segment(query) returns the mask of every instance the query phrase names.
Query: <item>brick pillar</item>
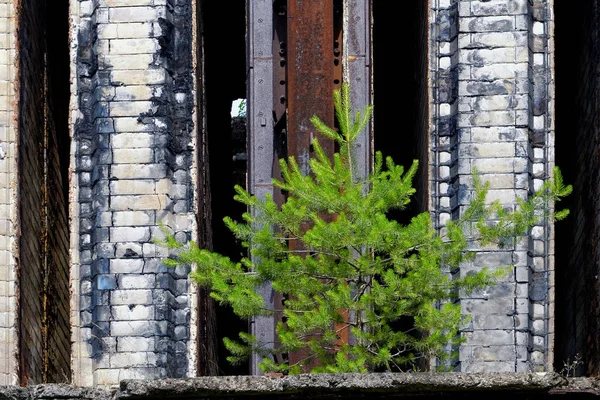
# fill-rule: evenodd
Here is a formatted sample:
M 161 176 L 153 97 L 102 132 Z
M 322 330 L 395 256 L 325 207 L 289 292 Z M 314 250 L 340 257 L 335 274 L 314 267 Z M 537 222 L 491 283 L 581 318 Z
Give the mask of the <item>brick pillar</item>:
M 434 25 L 432 29 L 434 40 L 432 63 L 433 73 L 433 114 L 436 124 L 433 136 L 432 170 L 433 184 L 432 202 L 437 225 L 442 231 L 446 221 L 459 215 L 470 200 L 473 170 L 477 169 L 483 182 L 490 182 L 488 201 L 498 200 L 507 207 L 514 207 L 517 198 L 526 199 L 533 189 L 549 176 L 553 160 L 551 133 L 548 124 L 548 80 L 547 28 L 527 0 L 487 2 L 472 0 L 446 1 L 433 1 Z M 462 276 L 485 267 L 513 266 L 512 271 L 495 286 L 461 299 L 463 313 L 473 315 L 470 323 L 461 333 L 467 340 L 460 348 L 459 359 L 452 364 L 455 369 L 468 372 L 517 372 L 545 369 L 549 335 L 550 271 L 549 225 L 543 223 L 527 237 L 510 246 L 480 249 L 474 261 L 461 267 L 460 272 Z M 539 128 L 542 133 L 542 144 L 538 147 L 530 145 Z M 544 1 L 537 1 L 539 8 L 547 6 Z
M 0 179 L 0 356 L 0 385 L 11 385 L 18 384 L 17 361 L 18 342 L 16 324 L 16 302 L 17 283 L 15 254 L 15 229 L 17 208 L 14 199 L 16 195 L 16 173 L 17 169 L 14 148 L 16 133 L 16 128 L 13 123 L 17 111 L 15 107 L 15 88 L 17 73 L 15 66 L 15 42 L 16 28 L 15 12 L 12 0 L 0 0 Z
M 188 349 L 190 334 L 190 303 L 188 295 L 188 272 L 185 268 L 167 269 L 161 262 L 169 253 L 152 241 L 162 237 L 161 223 L 181 241 L 190 240 L 194 225 L 193 207 L 191 138 L 193 133 L 192 20 L 191 1 L 156 1 L 96 0 L 79 2 L 79 18 L 76 53 L 79 116 L 75 124 L 75 159 L 78 174 L 79 252 L 79 333 L 75 335 L 75 364 L 82 364 L 75 372 L 81 384 L 111 385 L 128 378 L 154 379 L 168 377 L 186 377 L 189 370 Z

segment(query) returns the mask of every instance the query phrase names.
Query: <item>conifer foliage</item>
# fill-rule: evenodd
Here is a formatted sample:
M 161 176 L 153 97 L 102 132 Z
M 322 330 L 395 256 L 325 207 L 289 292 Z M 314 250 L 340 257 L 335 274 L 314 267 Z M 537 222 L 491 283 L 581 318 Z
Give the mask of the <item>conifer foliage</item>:
M 485 287 L 507 272 L 507 268 L 488 270 L 466 276 L 450 273 L 475 254 L 469 249 L 484 245 L 507 246 L 519 239 L 540 218 L 563 219 L 569 210 L 551 214 L 554 202 L 570 193 L 572 187 L 563 185 L 560 171 L 527 201 L 519 201 L 515 211 L 507 211 L 498 203 L 486 204 L 487 185 L 482 185 L 476 175 L 471 203 L 459 219 L 448 223 L 442 235 L 435 231 L 430 213 L 421 213 L 404 225 L 388 217 L 390 211 L 406 208 L 416 190 L 411 185 L 419 164 L 415 160 L 408 170 L 378 153 L 375 157 L 374 169 L 367 180 L 359 180 L 351 146 L 371 118 L 372 108 L 368 107 L 362 112 L 352 113 L 348 85 L 333 94 L 339 131 L 327 126 L 315 115 L 310 121 L 324 137 L 335 142 L 339 151 L 330 159 L 315 138 L 312 143 L 315 157 L 310 160 L 310 175 L 304 175 L 293 157 L 280 161 L 282 179 L 273 183 L 286 194 L 286 202 L 279 207 L 269 195 L 263 201 L 237 186 L 235 199 L 249 207 L 241 222 L 225 218 L 225 224 L 250 252 L 239 263 L 219 254 L 199 248 L 193 243 L 182 245 L 169 236 L 163 244 L 177 250 L 178 257 L 167 261 L 172 265 L 191 264 L 196 267 L 191 276 L 199 285 L 210 289 L 213 298 L 232 307 L 236 314 L 245 318 L 282 312 L 284 317 L 277 327 L 278 344 L 264 343 L 244 331 L 237 340 L 225 339 L 231 362 L 240 362 L 254 352 L 264 355 L 263 370 L 287 373 L 305 372 L 308 366 L 315 372 L 364 372 L 378 370 L 400 371 L 414 368 L 423 359 L 448 356 L 445 345 L 461 342 L 457 331 L 465 319 L 456 301 L 457 296 Z M 269 309 L 255 289 L 271 283 L 273 290 L 285 296 L 282 310 Z M 292 366 L 276 355 L 299 351 L 307 356 Z

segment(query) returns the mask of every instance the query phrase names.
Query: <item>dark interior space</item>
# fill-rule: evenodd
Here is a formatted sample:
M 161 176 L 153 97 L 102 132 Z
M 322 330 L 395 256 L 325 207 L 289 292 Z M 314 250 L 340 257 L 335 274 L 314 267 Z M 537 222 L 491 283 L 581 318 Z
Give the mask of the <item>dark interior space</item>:
M 374 18 L 373 37 L 375 108 L 375 148 L 393 157 L 397 163 L 409 166 L 414 158 L 420 160 L 419 176 L 416 181 L 418 193 L 409 211 L 396 216 L 400 219 L 425 210 L 427 194 L 427 76 L 426 72 L 427 54 L 426 2 L 393 2 L 382 0 L 373 0 L 372 5 Z M 233 183 L 239 183 L 240 169 L 239 161 L 234 161 L 240 152 L 236 131 L 232 133 L 230 112 L 232 100 L 245 97 L 245 45 L 245 5 L 243 0 L 238 0 L 227 3 L 202 0 L 199 7 L 202 45 L 203 80 L 202 84 L 206 130 L 199 135 L 207 141 L 210 188 L 210 217 L 212 221 L 212 249 L 235 259 L 242 255 L 243 249 L 235 244 L 235 239 L 222 222 L 223 217 L 231 215 L 235 220 L 245 211 L 244 207 L 233 200 Z M 248 374 L 249 365 L 232 366 L 226 361 L 227 353 L 222 344 L 222 337 L 236 338 L 239 331 L 248 330 L 247 321 L 240 320 L 228 308 L 216 307 L 216 334 L 218 349 L 218 375 Z M 403 50 L 404 65 L 400 66 L 392 61 L 399 37 L 405 37 L 408 44 Z M 403 15 L 404 24 L 397 24 L 398 15 Z M 222 18 L 225 14 L 228 22 L 224 24 Z
M 230 113 L 233 100 L 246 97 L 246 45 L 245 41 L 246 27 L 246 19 L 245 0 L 221 1 L 201 0 L 200 5 L 201 32 L 203 43 L 204 85 L 206 132 L 201 133 L 207 141 L 211 201 L 210 210 L 212 222 L 212 246 L 214 251 L 226 255 L 235 260 L 241 258 L 243 249 L 223 223 L 223 219 L 226 215 L 239 220 L 246 207 L 234 201 L 234 183 L 245 184 L 245 179 L 240 183 L 240 161 L 234 161 L 234 155 L 241 153 L 238 140 L 232 137 L 232 122 Z M 223 345 L 222 338 L 227 337 L 237 340 L 239 331 L 248 331 L 248 322 L 235 316 L 229 307 L 216 306 L 216 330 L 218 361 L 217 374 L 222 375 L 245 375 L 249 373 L 249 364 L 232 366 L 226 359 L 229 354 Z
M 46 44 L 46 57 L 48 81 L 48 93 L 52 93 L 47 100 L 50 105 L 56 129 L 56 146 L 61 178 L 65 190 L 61 190 L 66 204 L 68 204 L 68 196 L 70 141 L 68 129 L 70 88 L 69 19 L 69 1 L 63 0 L 48 2 L 46 8 L 47 23 Z
M 53 126 L 48 124 L 46 132 L 45 161 L 45 181 L 47 197 L 47 220 L 46 224 L 47 238 L 45 255 L 46 259 L 47 295 L 46 311 L 47 331 L 47 362 L 46 382 L 70 382 L 71 337 L 70 332 L 70 300 L 69 217 L 69 175 L 70 153 L 69 114 L 70 89 L 69 0 L 60 1 L 46 1 L 46 15 L 47 19 L 46 36 L 46 105 L 49 117 L 53 120 Z
M 597 218 L 599 209 L 598 136 L 599 129 L 598 78 L 600 54 L 598 0 L 577 2 L 577 8 L 567 2 L 554 2 L 555 6 L 556 140 L 556 165 L 560 167 L 566 183 L 574 185 L 574 193 L 561 202 L 560 207 L 570 209 L 571 213 L 567 219 L 556 224 L 555 236 L 556 240 L 556 334 L 554 367 L 558 372 L 567 363 L 572 363 L 576 358 L 581 357 L 576 374 L 597 374 L 600 370 L 600 353 L 598 287 L 598 236 L 600 232 Z
M 20 379 L 22 385 L 51 382 L 68 382 L 70 378 L 70 337 L 69 236 L 68 213 L 69 135 L 68 116 L 70 91 L 69 22 L 69 2 L 65 0 L 49 2 L 44 1 L 22 0 L 18 34 L 19 58 L 19 192 L 20 196 L 19 209 L 21 234 L 19 242 L 19 275 L 20 301 L 19 316 Z
M 384 157 L 391 156 L 395 163 L 404 166 L 406 171 L 415 159 L 419 161 L 419 168 L 412 185 L 417 191 L 405 210 L 395 210 L 388 216 L 402 223 L 409 223 L 412 217 L 427 210 L 428 184 L 428 140 L 427 47 L 427 0 L 405 2 L 381 0 L 372 0 L 373 27 L 372 32 L 372 51 L 374 106 L 374 122 L 373 126 L 374 150 L 382 152 Z M 411 331 L 415 320 L 411 317 L 404 317 L 390 325 L 398 331 Z M 427 362 L 418 362 L 416 366 L 422 370 L 428 370 Z M 413 365 L 400 366 L 404 370 L 412 370 Z M 400 50 L 402 63 L 396 63 L 397 56 Z M 406 45 L 399 48 L 399 36 Z M 398 23 L 398 18 L 402 18 L 402 23 Z
M 374 105 L 374 126 L 373 130 L 375 151 L 381 151 L 385 157 L 390 155 L 395 162 L 408 169 L 415 159 L 419 160 L 419 170 L 413 186 L 418 190 L 406 211 L 393 216 L 403 222 L 407 222 L 415 214 L 426 210 L 428 191 L 427 187 L 428 175 L 428 134 L 427 57 L 427 1 L 409 1 L 372 0 L 373 28 L 372 44 Z M 399 54 L 401 62 L 397 63 Z

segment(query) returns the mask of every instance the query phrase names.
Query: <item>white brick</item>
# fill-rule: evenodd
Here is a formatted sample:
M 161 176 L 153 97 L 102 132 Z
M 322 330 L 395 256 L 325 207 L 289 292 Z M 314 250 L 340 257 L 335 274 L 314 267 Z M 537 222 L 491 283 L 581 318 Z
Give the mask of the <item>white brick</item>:
M 79 4 L 79 13 L 80 17 L 89 17 L 93 14 L 94 8 L 93 1 L 89 0 L 85 0 L 87 1 L 81 1 Z
M 118 116 L 116 117 L 125 116 L 138 116 L 143 113 L 148 114 L 156 112 L 156 106 L 150 101 L 124 101 L 122 102 L 113 102 L 109 103 L 109 110 L 110 116 Z
M 147 69 L 154 60 L 154 54 L 137 54 L 133 55 L 127 54 L 99 54 L 100 65 L 106 67 L 110 66 L 111 67 L 118 70 L 142 70 Z
M 10 296 L 12 297 L 7 297 L 2 301 L 0 301 L 0 313 L 10 313 L 14 312 L 17 308 L 17 300 L 16 296 Z M 10 325 L 4 325 L 7 326 L 12 326 L 12 324 L 8 324 Z
M 15 285 L 13 282 L 9 281 L 0 281 L 0 297 L 16 296 L 15 295 Z
M 473 42 L 482 45 L 490 47 L 514 47 L 519 45 L 523 46 L 527 44 L 527 36 L 525 32 L 492 32 L 490 33 L 483 33 L 473 34 L 472 39 Z
M 166 177 L 166 165 L 162 164 L 148 164 L 140 165 L 120 164 L 112 167 L 111 170 L 112 176 L 119 179 L 146 179 L 153 178 L 158 179 Z
M 117 24 L 98 24 L 97 29 L 98 38 L 102 39 L 106 39 L 117 38 Z
M 133 133 L 119 133 L 112 136 L 112 140 L 113 148 L 118 148 L 122 149 L 127 148 L 139 148 L 154 147 L 154 134 L 150 133 L 140 132 L 135 132 Z
M 515 204 L 517 196 L 515 190 L 508 190 L 489 190 L 486 199 L 486 203 L 490 204 L 494 202 L 494 201 L 498 201 L 502 204 Z
M 486 65 L 478 67 L 473 65 L 471 68 L 472 78 L 475 79 L 487 80 L 506 79 L 515 78 L 515 76 L 519 78 L 528 77 L 528 63 L 497 63 L 499 64 Z
M 152 290 L 114 290 L 110 292 L 111 298 L 111 304 L 116 305 L 149 305 L 153 303 Z
M 119 258 L 126 256 L 132 252 L 134 252 L 141 256 L 142 254 L 142 244 L 138 243 L 119 243 L 117 244 L 116 245 L 115 255 L 118 259 Z
M 107 7 L 121 7 L 142 6 L 151 6 L 154 4 L 154 0 L 104 0 L 104 5 Z
M 516 95 L 512 96 L 502 95 L 496 95 L 492 96 L 484 96 L 476 97 L 474 107 L 479 110 L 486 111 L 495 110 L 518 109 L 526 109 L 528 105 L 527 100 L 527 96 L 523 95 Z
M 494 32 L 511 31 L 515 29 L 515 17 L 509 16 L 488 16 L 484 17 L 467 17 L 459 19 L 459 32 Z
M 516 129 L 513 127 L 507 126 L 505 127 L 475 127 L 471 128 L 471 141 L 475 143 L 497 142 L 516 141 L 528 141 L 528 134 L 526 129 Z
M 117 371 L 119 372 L 118 376 L 120 380 L 130 379 L 145 380 L 157 379 L 160 375 L 159 374 L 160 369 L 152 367 L 140 367 L 136 368 L 132 368 L 118 369 Z M 117 381 L 112 384 L 114 385 L 118 385 L 119 381 Z
M 515 61 L 515 48 L 496 48 L 494 49 L 484 49 L 464 50 L 459 53 L 459 62 L 462 64 L 472 64 L 479 66 L 500 63 L 507 63 Z
M 467 148 L 468 154 L 463 153 L 460 155 L 468 155 L 472 157 L 481 158 L 490 158 L 513 157 L 515 156 L 515 144 L 510 142 L 502 142 L 498 143 L 494 143 L 476 144 L 468 145 Z
M 116 320 L 153 320 L 155 317 L 155 306 L 140 305 L 136 305 L 132 307 L 128 305 L 123 305 L 121 306 L 115 306 L 111 307 L 111 313 L 115 321 Z M 140 349 L 136 349 L 139 351 L 145 351 Z
M 110 182 L 110 191 L 112 195 L 144 194 L 155 194 L 155 189 L 156 183 L 152 180 L 118 180 Z M 146 150 L 144 149 L 137 149 L 140 150 Z
M 137 367 L 144 366 L 155 366 L 157 361 L 157 355 L 153 352 L 136 352 L 132 353 L 121 353 L 111 354 L 110 360 L 110 364 L 111 368 Z
M 153 336 L 158 336 L 166 334 L 167 326 L 167 321 L 155 322 L 157 321 L 113 321 L 110 325 L 112 335 L 117 337 L 122 336 L 142 336 L 146 337 Z
M 165 84 L 166 74 L 165 69 L 148 69 L 146 70 L 114 70 L 111 74 L 111 79 L 113 83 L 119 83 L 125 85 L 142 85 Z
M 136 352 L 153 351 L 155 348 L 155 339 L 153 338 L 127 337 L 117 338 L 117 352 Z
M 2 310 L 0 306 L 0 329 L 10 328 L 14 326 L 15 324 L 15 309 L 11 310 L 3 311 Z M 8 302 L 9 301 L 4 300 L 0 303 Z M 15 298 L 15 302 L 16 304 L 16 300 Z
M 170 202 L 167 196 L 163 195 L 131 195 L 127 196 L 113 196 L 111 199 L 111 208 L 116 211 L 123 210 L 121 211 L 130 210 L 160 210 L 165 209 Z M 139 222 L 142 220 L 137 220 L 135 221 Z
M 114 125 L 116 132 L 126 132 L 130 133 L 139 132 L 150 132 L 154 130 L 153 124 L 145 124 L 140 122 L 137 118 L 133 117 L 120 117 L 113 119 Z
M 164 17 L 164 12 L 159 8 L 138 6 L 140 7 L 117 7 L 109 9 L 109 18 L 110 22 L 144 22 L 157 20 L 160 17 Z
M 140 259 L 111 259 L 110 262 L 110 273 L 142 273 L 144 265 L 144 260 Z
M 151 289 L 155 287 L 156 281 L 154 274 L 142 274 L 138 275 L 132 274 L 125 274 L 127 275 L 122 275 L 118 278 L 119 284 L 119 288 L 124 289 Z
M 525 14 L 527 11 L 527 0 L 501 0 L 491 1 L 487 0 L 479 1 L 471 1 L 471 8 L 473 15 L 508 15 Z
M 103 386 L 111 386 L 116 385 L 119 383 L 121 375 L 121 371 L 117 369 L 98 369 L 93 372 L 94 380 L 95 384 Z
M 514 166 L 513 160 L 509 158 L 486 158 L 482 159 L 477 159 L 473 160 L 473 167 L 477 169 L 478 172 L 483 173 L 506 173 L 513 172 Z
M 94 50 L 97 54 L 101 54 L 108 53 L 110 49 L 110 46 L 109 39 L 98 39 L 97 41 L 96 39 L 94 46 Z
M 154 162 L 154 153 L 152 149 L 146 149 L 117 149 L 113 150 L 113 164 L 146 164 Z
M 478 112 L 471 116 L 467 115 L 462 115 L 458 117 L 462 120 L 468 119 L 469 123 L 474 126 L 515 126 L 516 116 L 514 111 L 482 111 Z M 461 123 L 462 126 L 467 126 L 463 124 L 465 123 Z
M 127 23 L 123 24 L 117 24 L 118 34 L 118 38 L 134 38 L 151 37 L 153 32 L 153 23 Z M 160 30 L 158 33 L 161 34 Z
M 113 224 L 116 226 L 139 226 L 150 225 L 154 223 L 154 218 L 153 213 L 150 213 L 138 211 L 121 211 L 113 213 Z
M 160 50 L 160 47 L 155 39 L 151 38 L 135 38 L 131 39 L 114 39 L 110 40 L 109 54 L 153 54 Z
M 139 241 L 141 242 L 145 242 L 149 241 L 150 237 L 150 232 L 148 228 L 136 227 L 114 227 L 110 229 L 110 236 L 111 242 L 135 242 Z

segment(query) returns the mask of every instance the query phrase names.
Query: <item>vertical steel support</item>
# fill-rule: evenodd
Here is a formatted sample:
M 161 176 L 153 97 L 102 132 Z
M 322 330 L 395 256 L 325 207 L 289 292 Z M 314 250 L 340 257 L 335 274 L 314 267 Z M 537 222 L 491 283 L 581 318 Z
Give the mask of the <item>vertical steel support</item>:
M 288 0 L 287 15 L 287 44 L 288 65 L 287 74 L 288 132 L 287 143 L 288 155 L 295 158 L 304 174 L 309 174 L 310 146 L 311 141 L 316 134 L 316 130 L 309 120 L 315 113 L 329 126 L 334 126 L 334 109 L 332 98 L 334 83 L 334 13 L 333 0 L 325 0 L 317 2 L 310 0 Z M 304 350 L 288 354 L 290 364 L 299 364 L 309 356 Z M 332 141 L 319 138 L 320 143 L 326 152 L 332 155 L 335 148 Z M 290 248 L 296 248 L 300 245 L 295 241 L 291 241 Z M 311 365 L 303 365 L 307 372 L 311 369 Z
M 247 0 L 248 20 L 248 113 L 249 191 L 260 198 L 271 192 L 275 199 L 283 200 L 279 192 L 274 192 L 271 179 L 278 176 L 277 158 L 293 156 L 303 171 L 308 175 L 311 149 L 310 142 L 318 134 L 308 119 L 316 113 L 327 125 L 334 126 L 333 90 L 341 85 L 342 80 L 350 82 L 355 109 L 362 109 L 371 102 L 370 41 L 370 0 L 325 0 L 317 2 L 309 0 Z M 366 177 L 371 167 L 371 130 L 370 125 L 355 144 L 355 157 L 358 161 L 356 176 Z M 275 325 L 277 318 L 258 317 L 251 320 L 251 331 L 262 343 L 276 346 Z M 260 289 L 267 307 L 272 308 L 281 302 L 273 292 L 270 284 Z M 255 354 L 251 361 L 251 374 L 261 374 L 258 365 L 262 359 Z M 330 154 L 334 152 L 334 142 L 319 138 L 326 152 Z M 288 354 L 290 363 L 299 362 L 306 354 Z
M 334 121 L 334 111 L 332 96 L 334 75 L 333 70 L 334 55 L 333 18 L 333 0 L 324 0 L 316 2 L 309 0 L 288 0 L 288 99 L 288 154 L 295 157 L 302 171 L 309 173 L 309 160 L 310 142 L 316 133 L 308 118 L 316 114 L 327 124 L 333 127 Z M 323 146 L 329 153 L 333 154 L 333 143 L 327 143 L 321 139 Z
M 273 161 L 273 71 L 272 67 L 273 57 L 272 46 L 273 24 L 273 17 L 272 0 L 247 0 L 246 7 L 248 14 L 248 33 L 247 40 L 248 50 L 247 61 L 248 65 L 247 82 L 248 151 L 249 159 L 248 186 L 250 192 L 260 198 L 264 198 L 267 193 L 272 193 Z M 255 317 L 250 323 L 250 331 L 262 342 L 272 346 L 275 339 L 275 332 L 274 319 L 270 317 Z M 265 306 L 273 309 L 273 291 L 270 285 L 265 285 L 258 290 L 265 300 Z M 251 373 L 255 375 L 261 374 L 258 364 L 262 361 L 260 356 L 253 354 L 250 365 Z
M 371 40 L 371 25 L 370 0 L 344 0 L 344 42 L 343 46 L 345 54 L 344 61 L 344 80 L 350 84 L 351 97 L 354 110 L 362 110 L 368 105 L 373 103 L 371 92 L 371 56 L 370 52 Z M 373 156 L 372 145 L 372 123 L 370 123 L 357 139 L 354 146 L 356 166 L 355 177 L 366 178 L 372 169 L 372 160 Z

